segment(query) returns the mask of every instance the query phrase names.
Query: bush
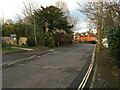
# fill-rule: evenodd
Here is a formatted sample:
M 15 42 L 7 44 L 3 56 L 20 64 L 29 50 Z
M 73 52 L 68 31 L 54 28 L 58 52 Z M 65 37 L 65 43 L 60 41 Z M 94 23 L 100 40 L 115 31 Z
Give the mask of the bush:
M 58 42 L 59 42 L 59 46 L 65 45 L 69 45 L 73 43 L 73 40 L 72 35 L 60 33 L 56 33 L 55 36 L 55 45 L 58 46 Z
M 35 46 L 35 42 L 34 38 L 30 37 L 28 37 L 26 43 L 27 45 L 31 47 L 31 46 Z
M 120 67 L 120 29 L 112 29 L 108 31 L 108 38 L 107 36 L 108 40 L 109 50 L 112 57 L 113 55 L 114 59 L 114 64 Z
M 55 38 L 53 34 L 51 33 L 47 33 L 46 37 L 47 37 L 45 42 L 46 46 L 50 47 L 51 48 L 55 47 Z
M 52 48 L 55 47 L 55 42 L 53 37 L 49 37 L 46 42 L 46 44 L 47 46 Z

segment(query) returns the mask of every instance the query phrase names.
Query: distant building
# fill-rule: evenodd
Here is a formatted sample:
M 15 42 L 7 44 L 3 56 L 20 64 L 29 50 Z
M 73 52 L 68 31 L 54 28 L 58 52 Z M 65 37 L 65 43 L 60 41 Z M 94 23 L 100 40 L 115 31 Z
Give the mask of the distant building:
M 74 34 L 74 43 L 83 42 L 91 43 L 95 43 L 97 39 L 96 38 L 96 34 L 93 33 L 89 31 L 82 33 L 78 33 Z
M 80 33 L 73 33 L 73 39 L 74 41 L 72 42 L 77 43 L 80 41 Z

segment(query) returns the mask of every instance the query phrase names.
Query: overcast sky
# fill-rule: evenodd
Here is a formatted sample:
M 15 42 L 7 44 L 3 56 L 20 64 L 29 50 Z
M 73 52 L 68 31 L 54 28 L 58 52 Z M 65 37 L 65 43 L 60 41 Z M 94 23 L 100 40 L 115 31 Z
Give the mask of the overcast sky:
M 0 0 L 0 18 L 4 18 L 3 17 L 6 19 L 10 19 L 15 20 L 16 16 L 18 15 L 22 15 L 21 11 L 22 13 L 23 3 L 24 2 L 26 2 L 26 0 Z M 64 1 L 67 5 L 71 14 L 78 17 L 79 21 L 80 20 L 78 25 L 77 26 L 76 31 L 82 32 L 88 30 L 86 29 L 87 25 L 87 24 L 84 16 L 79 12 L 77 10 L 78 7 L 77 2 L 81 2 L 83 0 L 61 0 L 59 1 Z M 40 5 L 47 6 L 51 5 L 55 5 L 55 2 L 59 0 L 34 0 L 32 1 L 36 2 Z

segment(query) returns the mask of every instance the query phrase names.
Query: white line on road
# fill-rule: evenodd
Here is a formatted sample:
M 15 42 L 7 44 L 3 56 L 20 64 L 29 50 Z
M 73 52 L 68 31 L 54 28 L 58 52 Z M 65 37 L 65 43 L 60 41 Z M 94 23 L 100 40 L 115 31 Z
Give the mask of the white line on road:
M 95 52 L 96 46 L 95 46 L 93 51 L 92 56 L 91 62 L 87 71 L 84 77 L 77 90 L 83 90 L 88 79 L 93 68 L 94 61 L 95 57 Z
M 1 65 L 0 66 L 11 65 L 18 63 L 18 62 L 30 59 L 34 57 L 40 58 L 42 56 L 49 55 L 49 54 L 54 53 L 56 52 L 53 50 L 49 50 L 50 52 L 42 55 L 40 56 L 35 55 L 29 56 L 31 57 L 23 58 L 18 60 L 6 62 Z
M 2 66 L 7 65 L 11 65 L 24 60 L 34 58 L 32 57 L 36 57 L 36 55 L 34 55 L 30 56 L 31 57 L 21 59 L 14 61 L 7 62 L 2 64 Z

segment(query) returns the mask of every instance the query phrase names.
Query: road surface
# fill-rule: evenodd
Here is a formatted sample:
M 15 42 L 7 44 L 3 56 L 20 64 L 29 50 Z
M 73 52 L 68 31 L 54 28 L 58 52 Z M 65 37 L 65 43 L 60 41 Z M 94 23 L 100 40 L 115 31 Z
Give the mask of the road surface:
M 85 73 L 89 65 L 92 55 L 93 50 L 95 45 L 89 44 L 78 44 L 69 46 L 65 47 L 62 47 L 58 49 L 53 49 L 54 51 L 50 53 L 40 56 L 38 52 L 35 59 L 28 62 L 21 63 L 9 68 L 3 69 L 2 74 L 3 83 L 2 84 L 3 88 L 77 88 Z M 27 52 L 28 54 L 30 53 L 28 52 Z M 9 58 L 11 58 L 10 56 Z

